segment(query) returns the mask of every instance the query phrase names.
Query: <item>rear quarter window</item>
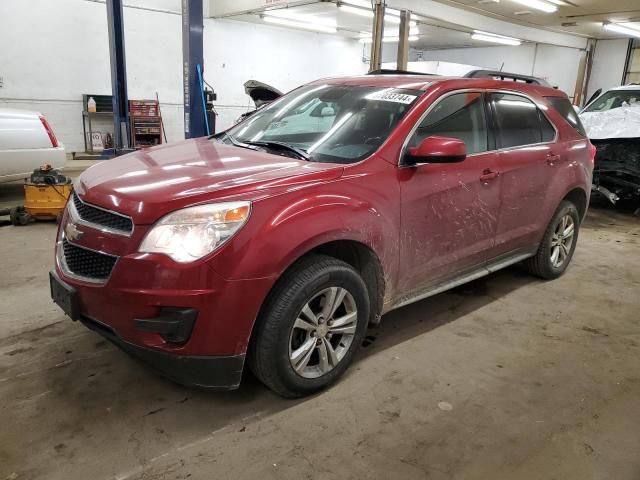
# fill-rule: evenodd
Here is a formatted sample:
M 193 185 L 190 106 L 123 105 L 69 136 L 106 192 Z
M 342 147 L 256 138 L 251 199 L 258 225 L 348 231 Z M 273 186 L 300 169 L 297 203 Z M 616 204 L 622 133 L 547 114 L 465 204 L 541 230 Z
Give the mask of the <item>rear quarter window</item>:
M 568 98 L 564 97 L 546 97 L 546 99 L 551 106 L 577 131 L 584 137 L 587 137 L 586 132 L 577 114 Z

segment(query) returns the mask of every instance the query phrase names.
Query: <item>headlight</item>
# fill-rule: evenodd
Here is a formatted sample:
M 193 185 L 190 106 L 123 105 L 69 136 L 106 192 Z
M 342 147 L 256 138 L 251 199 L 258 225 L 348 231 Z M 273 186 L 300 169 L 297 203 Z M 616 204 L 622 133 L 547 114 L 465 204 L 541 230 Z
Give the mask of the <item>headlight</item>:
M 249 216 L 251 204 L 245 201 L 240 201 L 196 206 L 182 209 L 167 215 L 158 221 L 146 235 L 140 246 L 139 251 L 149 253 L 159 253 L 167 255 L 177 262 L 186 263 L 194 261 L 214 251 L 235 234 L 247 220 Z

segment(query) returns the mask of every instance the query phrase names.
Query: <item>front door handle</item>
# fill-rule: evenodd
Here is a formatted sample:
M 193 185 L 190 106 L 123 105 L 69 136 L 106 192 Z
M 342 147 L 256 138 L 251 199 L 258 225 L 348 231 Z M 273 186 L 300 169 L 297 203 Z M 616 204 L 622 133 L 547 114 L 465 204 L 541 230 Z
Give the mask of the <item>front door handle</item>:
M 546 160 L 549 165 L 552 166 L 560 161 L 561 159 L 560 155 L 551 153 L 549 153 L 548 155 L 547 153 L 547 158 Z
M 499 172 L 493 171 L 490 169 L 485 169 L 480 177 L 481 182 L 486 183 L 497 178 L 499 176 Z

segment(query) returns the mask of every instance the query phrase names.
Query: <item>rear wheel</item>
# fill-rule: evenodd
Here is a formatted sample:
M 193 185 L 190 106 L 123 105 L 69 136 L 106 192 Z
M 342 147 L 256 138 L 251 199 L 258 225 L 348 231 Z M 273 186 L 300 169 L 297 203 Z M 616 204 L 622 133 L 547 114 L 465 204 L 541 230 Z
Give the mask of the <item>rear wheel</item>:
M 576 205 L 566 200 L 560 204 L 546 230 L 542 241 L 535 256 L 527 260 L 525 264 L 530 273 L 545 279 L 554 279 L 563 274 L 571 261 L 577 242 L 580 223 L 580 217 Z
M 280 395 L 287 397 L 298 397 L 313 393 L 330 385 L 346 370 L 363 338 L 369 316 L 369 299 L 366 287 L 358 272 L 346 263 L 328 256 L 314 255 L 302 261 L 285 274 L 273 291 L 259 320 L 252 341 L 249 364 L 255 375 L 266 385 Z

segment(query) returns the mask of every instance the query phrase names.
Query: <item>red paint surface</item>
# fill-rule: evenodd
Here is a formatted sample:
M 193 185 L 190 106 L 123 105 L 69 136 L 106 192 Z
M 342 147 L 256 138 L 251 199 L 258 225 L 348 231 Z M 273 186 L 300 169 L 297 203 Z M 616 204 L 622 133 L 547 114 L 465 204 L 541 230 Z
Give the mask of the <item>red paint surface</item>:
M 550 108 L 548 114 L 559 131 L 558 144 L 473 155 L 460 163 L 398 167 L 403 142 L 426 108 L 443 93 L 462 88 L 512 90 L 525 93 L 544 106 L 544 96 L 565 95 L 559 91 L 543 87 L 480 79 L 450 79 L 408 76 L 368 76 L 317 82 L 415 88 L 426 91 L 378 151 L 358 164 L 346 165 L 307 162 L 220 144 L 204 138 L 147 149 L 94 166 L 82 174 L 76 186 L 79 196 L 86 202 L 127 214 L 134 219 L 135 229 L 131 239 L 83 228 L 85 234 L 75 243 L 120 256 L 109 281 L 101 286 L 87 284 L 59 275 L 78 290 L 83 313 L 112 327 L 126 341 L 158 349 L 197 355 L 231 355 L 245 352 L 255 318 L 268 292 L 285 269 L 312 248 L 333 240 L 351 240 L 364 244 L 376 254 L 384 270 L 386 285 L 385 300 L 389 303 L 426 284 L 517 249 L 537 245 L 552 214 L 564 196 L 576 186 L 589 195 L 592 167 L 589 143 Z M 179 264 L 164 255 L 137 253 L 140 242 L 152 224 L 167 213 L 190 205 L 236 199 L 253 200 L 250 220 L 231 240 L 211 255 L 190 264 Z M 191 339 L 181 347 L 167 345 L 159 335 L 135 331 L 131 320 L 156 316 L 161 306 L 195 307 L 199 313 Z

